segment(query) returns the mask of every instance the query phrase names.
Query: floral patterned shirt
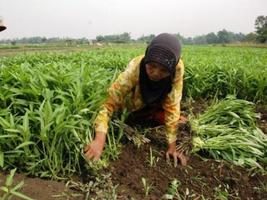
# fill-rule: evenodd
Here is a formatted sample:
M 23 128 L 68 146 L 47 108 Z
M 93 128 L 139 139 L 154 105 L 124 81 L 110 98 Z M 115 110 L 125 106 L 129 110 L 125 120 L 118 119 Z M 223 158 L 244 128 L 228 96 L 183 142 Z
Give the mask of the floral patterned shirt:
M 102 106 L 96 118 L 95 123 L 95 132 L 101 132 L 106 134 L 108 130 L 108 122 L 114 111 L 118 110 L 119 108 L 123 109 L 125 108 L 131 112 L 141 109 L 145 106 L 141 96 L 139 81 L 139 70 L 141 61 L 144 56 L 143 55 L 135 58 L 130 61 L 125 71 L 121 73 L 113 84 L 109 87 L 108 91 L 108 95 L 106 100 Z M 180 115 L 180 103 L 182 96 L 183 81 L 184 69 L 184 65 L 182 60 L 180 59 L 176 67 L 175 77 L 172 84 L 172 90 L 168 94 L 163 101 L 162 106 L 164 110 L 167 142 L 171 143 L 177 140 L 177 133 L 178 123 Z

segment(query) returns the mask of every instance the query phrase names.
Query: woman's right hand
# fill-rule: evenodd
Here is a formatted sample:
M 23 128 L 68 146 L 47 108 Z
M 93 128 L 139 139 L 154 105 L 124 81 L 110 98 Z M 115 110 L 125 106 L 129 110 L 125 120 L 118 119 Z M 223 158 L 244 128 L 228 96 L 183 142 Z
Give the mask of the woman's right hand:
M 169 143 L 167 153 L 166 151 L 166 156 L 167 162 L 170 162 L 170 154 L 173 158 L 174 162 L 174 167 L 177 167 L 178 160 L 178 158 L 182 166 L 186 166 L 187 164 L 188 158 L 182 153 L 176 150 L 176 141 L 172 143 Z
M 97 133 L 95 138 L 91 143 L 86 145 L 84 149 L 84 153 L 87 160 L 92 160 L 96 161 L 100 159 L 102 153 L 104 148 L 106 138 L 106 134 L 101 132 Z

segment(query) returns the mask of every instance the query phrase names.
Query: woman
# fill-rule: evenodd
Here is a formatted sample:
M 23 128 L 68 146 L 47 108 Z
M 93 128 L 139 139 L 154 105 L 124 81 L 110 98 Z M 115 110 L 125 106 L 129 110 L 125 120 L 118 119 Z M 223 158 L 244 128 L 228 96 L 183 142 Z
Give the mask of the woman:
M 85 156 L 89 159 L 98 160 L 102 153 L 105 143 L 108 126 L 108 122 L 114 111 L 125 108 L 131 112 L 131 121 L 139 122 L 152 119 L 166 125 L 166 137 L 168 144 L 168 148 L 166 152 L 166 157 L 169 161 L 171 155 L 173 158 L 176 167 L 178 158 L 183 166 L 187 164 L 187 159 L 183 154 L 176 151 L 177 129 L 180 116 L 180 103 L 182 95 L 184 68 L 183 62 L 180 58 L 181 46 L 176 37 L 170 34 L 164 33 L 154 38 L 146 49 L 145 55 L 139 56 L 133 59 L 128 65 L 124 72 L 122 72 L 108 90 L 108 96 L 97 117 L 95 123 L 95 130 L 96 134 L 95 138 L 91 143 L 86 145 L 85 150 Z

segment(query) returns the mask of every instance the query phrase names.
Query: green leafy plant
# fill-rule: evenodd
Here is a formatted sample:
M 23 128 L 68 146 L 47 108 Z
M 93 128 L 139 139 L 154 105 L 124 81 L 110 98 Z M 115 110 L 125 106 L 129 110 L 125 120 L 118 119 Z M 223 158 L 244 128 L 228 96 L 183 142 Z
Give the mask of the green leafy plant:
M 154 155 L 153 156 L 153 151 L 152 147 L 150 147 L 149 156 L 148 160 L 147 158 L 150 167 L 154 167 L 158 161 L 160 159 Z
M 179 194 L 178 189 L 181 184 L 181 182 L 177 179 L 173 179 L 169 185 L 167 191 L 167 193 L 162 197 L 165 199 L 182 199 L 181 195 Z
M 225 159 L 235 164 L 263 171 L 264 169 L 260 163 L 267 164 L 266 160 L 267 152 L 267 137 L 260 129 L 256 127 L 256 119 L 258 115 L 253 110 L 253 103 L 243 100 L 236 99 L 230 96 L 224 100 L 215 103 L 202 114 L 190 119 L 192 129 L 196 134 L 193 139 L 193 151 L 196 152 L 200 150 L 206 150 L 214 159 Z
M 152 184 L 149 184 L 147 180 L 145 179 L 147 178 L 142 177 L 141 179 L 143 187 L 143 188 L 145 195 L 145 196 L 149 196 L 148 195 L 152 188 Z
M 9 175 L 7 177 L 5 183 L 5 185 L 0 187 L 0 190 L 4 192 L 4 193 L 1 198 L 1 200 L 8 200 L 15 196 L 21 199 L 28 200 L 33 200 L 33 199 L 25 195 L 20 192 L 17 191 L 22 188 L 24 183 L 24 181 L 19 182 L 17 185 L 13 186 L 13 180 L 16 170 L 17 169 L 12 169 L 14 170 L 11 170 Z
M 218 187 L 215 187 L 215 191 L 214 198 L 216 200 L 229 200 L 227 199 L 231 196 L 230 195 L 228 191 L 227 188 L 224 188 L 224 190 L 220 184 Z

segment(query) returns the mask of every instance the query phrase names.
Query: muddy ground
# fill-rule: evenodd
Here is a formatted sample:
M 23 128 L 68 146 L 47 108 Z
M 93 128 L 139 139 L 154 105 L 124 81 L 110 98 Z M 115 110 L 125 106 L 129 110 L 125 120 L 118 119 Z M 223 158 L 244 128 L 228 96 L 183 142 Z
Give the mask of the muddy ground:
M 97 179 L 90 174 L 85 174 L 81 177 L 74 178 L 75 181 L 68 184 L 68 188 L 66 188 L 66 182 L 53 181 L 27 177 L 21 174 L 16 174 L 14 181 L 17 183 L 21 180 L 25 182 L 21 192 L 35 199 L 41 200 L 60 199 L 58 200 L 73 199 L 86 199 L 86 194 L 89 195 L 87 199 L 141 199 L 169 199 L 172 197 L 165 194 L 172 193 L 174 199 L 189 199 L 198 200 L 208 199 L 212 200 L 216 199 L 220 200 L 227 199 L 256 200 L 260 200 L 267 199 L 267 175 L 255 174 L 243 168 L 232 165 L 226 162 L 219 162 L 212 159 L 203 158 L 198 155 L 191 155 L 186 167 L 179 165 L 175 169 L 171 163 L 167 163 L 165 159 L 165 151 L 166 147 L 163 143 L 155 141 L 152 136 L 150 143 L 138 147 L 131 142 L 126 142 L 118 159 L 110 164 L 108 168 L 98 173 L 105 174 Z M 258 105 L 256 110 L 262 114 L 258 122 L 260 128 L 267 134 L 267 111 L 266 106 Z M 203 111 L 205 103 L 203 102 L 193 103 L 193 112 L 198 113 Z M 3 185 L 7 175 L 3 171 L 0 175 L 0 186 Z M 183 134 L 188 134 L 187 127 L 180 127 Z M 154 161 L 151 165 L 150 154 L 151 149 Z M 81 185 L 76 184 L 80 181 L 86 181 Z M 95 180 L 98 184 L 94 184 Z

